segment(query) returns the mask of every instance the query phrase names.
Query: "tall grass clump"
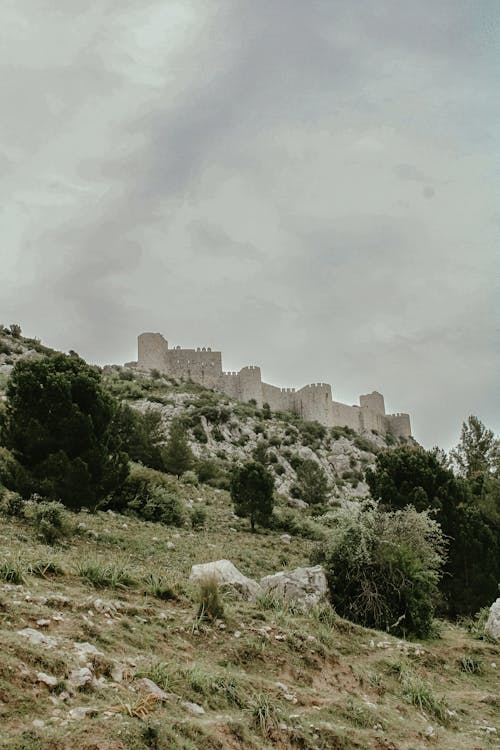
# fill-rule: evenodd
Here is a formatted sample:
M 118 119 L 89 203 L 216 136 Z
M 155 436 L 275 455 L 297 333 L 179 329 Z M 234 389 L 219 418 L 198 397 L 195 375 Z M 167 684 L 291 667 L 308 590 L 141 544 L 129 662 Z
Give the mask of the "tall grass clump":
M 224 617 L 224 609 L 218 586 L 217 580 L 215 576 L 206 576 L 200 580 L 199 585 L 198 604 L 197 619 L 200 621 L 206 621 L 211 622 Z
M 99 560 L 85 560 L 76 565 L 76 574 L 97 589 L 103 588 L 124 589 L 134 586 L 136 582 L 124 563 L 117 562 L 105 564 Z

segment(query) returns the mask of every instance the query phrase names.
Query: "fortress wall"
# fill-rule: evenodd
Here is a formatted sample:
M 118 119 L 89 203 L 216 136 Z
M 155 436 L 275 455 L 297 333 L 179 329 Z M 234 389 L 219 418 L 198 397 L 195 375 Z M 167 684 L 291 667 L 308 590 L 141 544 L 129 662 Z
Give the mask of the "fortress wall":
M 254 398 L 260 408 L 264 402 L 262 388 L 261 371 L 260 367 L 254 366 L 243 367 L 239 372 L 240 394 L 241 400 L 247 402 Z
M 338 402 L 334 401 L 332 405 L 332 425 L 343 427 L 346 426 L 359 432 L 361 429 L 361 414 L 360 416 L 361 409 L 356 406 L 351 406 Z
M 312 421 L 315 420 L 327 426 L 333 425 L 332 402 L 332 393 L 330 385 L 322 383 L 308 385 L 296 392 L 295 397 L 296 409 L 301 416 L 306 420 Z
M 223 372 L 220 377 L 216 387 L 216 389 L 237 400 L 241 400 L 240 389 L 240 384 L 238 372 Z
M 168 350 L 167 358 L 169 375 L 179 378 L 186 378 L 209 387 L 215 387 L 219 381 L 222 371 L 222 358 L 220 352 L 213 352 L 209 350 L 200 350 L 175 348 Z
M 371 412 L 382 415 L 385 415 L 385 407 L 384 398 L 382 394 L 376 391 L 371 392 L 373 393 L 362 395 L 360 397 L 360 404 L 362 408 L 369 409 Z
M 159 333 L 146 332 L 138 336 L 138 366 L 148 369 L 157 369 L 166 373 L 168 367 L 167 363 L 168 341 Z
M 383 434 L 387 429 L 385 415 L 373 411 L 367 407 L 362 407 L 359 411 L 360 417 L 360 424 L 361 428 L 368 431 L 375 430 Z
M 248 401 L 253 398 L 260 407 L 266 401 L 274 411 L 294 411 L 307 420 L 316 420 L 326 426 L 347 426 L 356 431 L 375 429 L 383 434 L 390 432 L 397 437 L 411 437 L 410 415 L 402 413 L 386 415 L 383 395 L 375 391 L 360 396 L 360 407 L 334 402 L 330 385 L 322 383 L 308 385 L 301 389 L 281 388 L 262 382 L 260 368 L 255 366 L 245 367 L 238 372 L 222 372 L 222 352 L 212 352 L 209 348 L 197 349 L 169 349 L 167 340 L 161 334 L 148 332 L 138 336 L 138 366 L 147 369 L 155 369 L 181 379 L 190 379 L 207 387 L 216 389 L 237 400 Z
M 385 418 L 384 432 L 387 431 L 398 437 L 403 437 L 407 438 L 411 436 L 411 427 L 409 415 L 404 413 L 399 413 L 388 415 Z
M 266 383 L 262 383 L 262 392 L 263 402 L 268 403 L 272 411 L 294 411 L 295 402 L 295 389 L 289 388 L 280 388 Z

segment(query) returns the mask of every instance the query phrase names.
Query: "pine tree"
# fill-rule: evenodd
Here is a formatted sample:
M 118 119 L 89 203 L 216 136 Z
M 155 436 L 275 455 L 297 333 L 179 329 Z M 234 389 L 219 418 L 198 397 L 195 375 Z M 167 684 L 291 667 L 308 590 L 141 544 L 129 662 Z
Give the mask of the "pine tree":
M 162 452 L 163 465 L 166 471 L 179 477 L 193 466 L 194 460 L 193 455 L 187 437 L 186 431 L 180 420 L 174 420 L 171 425 L 169 439 Z
M 272 517 L 273 507 L 273 497 L 274 481 L 272 476 L 265 466 L 255 461 L 250 461 L 235 469 L 231 477 L 230 490 L 235 512 L 238 516 L 250 518 L 251 530 L 255 531 L 256 522 L 266 527 Z

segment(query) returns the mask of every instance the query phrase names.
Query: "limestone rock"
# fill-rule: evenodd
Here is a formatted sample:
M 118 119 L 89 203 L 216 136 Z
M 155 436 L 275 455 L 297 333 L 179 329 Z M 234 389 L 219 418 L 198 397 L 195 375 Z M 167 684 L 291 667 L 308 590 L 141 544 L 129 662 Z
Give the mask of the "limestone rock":
M 201 715 L 205 713 L 203 707 L 198 704 L 187 701 L 183 701 L 180 705 L 185 709 L 191 713 L 195 715 Z
M 93 682 L 93 675 L 91 671 L 88 667 L 82 667 L 84 668 L 75 669 L 71 671 L 69 679 L 72 685 L 77 688 L 81 688 Z
M 274 596 L 296 601 L 304 607 L 308 608 L 317 604 L 328 595 L 327 579 L 321 565 L 312 567 L 303 567 L 288 571 L 284 571 L 262 578 L 260 582 L 261 588 L 266 592 Z
M 500 640 L 500 597 L 491 605 L 489 615 L 487 621 L 485 625 L 485 629 L 490 636 L 496 640 Z
M 28 638 L 32 644 L 36 645 L 40 645 L 44 646 L 48 648 L 53 648 L 58 644 L 55 638 L 46 635 L 35 629 L 31 628 L 26 628 L 21 630 L 17 631 L 17 634 L 22 636 Z
M 81 720 L 89 716 L 93 716 L 98 713 L 98 709 L 90 707 L 75 707 L 69 711 L 68 718 L 75 720 Z
M 58 681 L 57 677 L 53 676 L 54 675 L 49 675 L 43 672 L 37 672 L 37 680 L 42 683 L 49 687 L 53 687 L 57 685 Z
M 290 544 L 292 539 L 291 535 L 287 533 L 284 534 L 280 536 L 280 541 L 285 544 Z
M 206 578 L 214 577 L 220 587 L 228 587 L 234 589 L 244 597 L 248 599 L 253 598 L 259 594 L 260 590 L 259 584 L 255 581 L 245 576 L 228 560 L 224 559 L 208 563 L 193 565 L 191 571 L 190 580 L 195 581 L 199 581 Z
M 176 699 L 180 697 L 173 693 L 167 693 L 162 689 L 154 682 L 148 678 L 144 677 L 137 680 L 136 683 L 141 689 L 149 695 L 152 695 L 156 698 L 161 701 L 172 699 Z

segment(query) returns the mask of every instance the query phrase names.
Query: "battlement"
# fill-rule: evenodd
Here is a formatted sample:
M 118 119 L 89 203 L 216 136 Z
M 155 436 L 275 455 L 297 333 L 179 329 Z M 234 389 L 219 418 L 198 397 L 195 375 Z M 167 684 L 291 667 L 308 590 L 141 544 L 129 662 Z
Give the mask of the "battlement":
M 299 389 L 278 387 L 262 381 L 260 366 L 248 365 L 237 371 L 222 371 L 222 353 L 207 347 L 186 349 L 179 346 L 169 349 L 168 342 L 160 333 L 143 333 L 138 338 L 138 366 L 145 369 L 157 369 L 172 377 L 190 380 L 222 392 L 235 399 L 247 402 L 253 400 L 260 407 L 266 402 L 274 411 L 290 411 L 300 414 L 305 420 L 315 420 L 327 426 L 346 426 L 358 431 L 376 430 L 383 434 L 390 433 L 396 436 L 411 437 L 410 415 L 400 412 L 386 416 L 383 395 L 377 391 L 359 396 L 360 405 L 349 405 L 333 401 L 331 385 L 323 382 L 308 384 Z

